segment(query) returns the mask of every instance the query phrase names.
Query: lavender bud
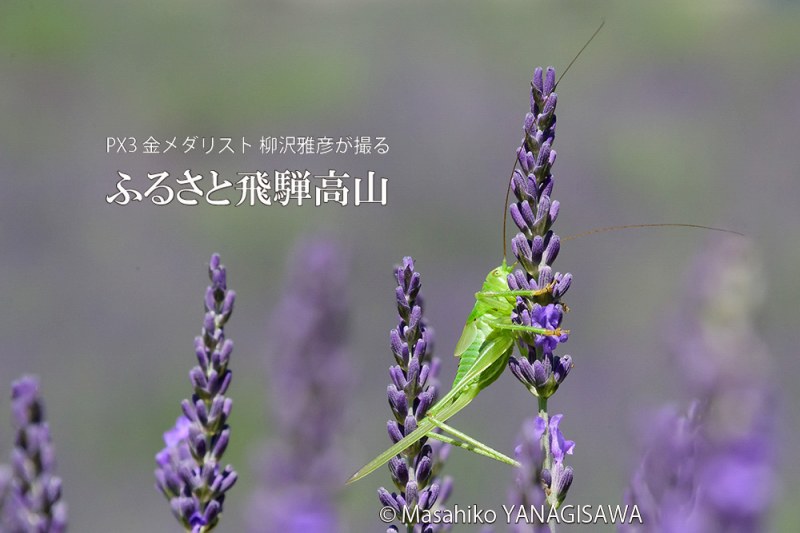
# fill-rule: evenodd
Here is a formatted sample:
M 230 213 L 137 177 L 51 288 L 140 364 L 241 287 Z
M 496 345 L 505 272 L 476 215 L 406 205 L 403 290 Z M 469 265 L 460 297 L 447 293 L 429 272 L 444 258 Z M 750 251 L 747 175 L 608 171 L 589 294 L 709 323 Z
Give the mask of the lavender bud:
M 391 475 L 399 489 L 408 482 L 408 467 L 406 462 L 400 457 L 396 456 L 389 461 L 389 467 Z
M 550 95 L 555 87 L 556 80 L 555 69 L 552 67 L 548 67 L 547 69 L 545 78 L 543 86 L 541 90 L 544 95 Z
M 390 406 L 396 417 L 403 418 L 407 413 L 408 409 L 407 398 L 405 393 L 396 389 L 394 385 L 390 385 L 387 389 Z
M 532 366 L 533 368 L 533 382 L 536 387 L 543 387 L 546 383 L 549 378 L 549 374 L 544 365 L 541 361 L 535 360 Z
M 396 443 L 400 441 L 403 437 L 403 433 L 400 428 L 398 423 L 396 421 L 390 420 L 387 424 L 388 433 L 392 443 Z
M 572 359 L 570 355 L 565 355 L 558 358 L 558 362 L 554 370 L 554 376 L 557 383 L 560 384 L 566 377 L 570 371 L 573 365 L 572 363 Z
M 543 255 L 543 260 L 547 265 L 551 265 L 555 260 L 557 256 L 560 249 L 560 240 L 557 235 L 553 235 L 549 241 Z
M 559 505 L 563 502 L 572 483 L 573 479 L 573 471 L 572 467 L 568 466 L 561 470 L 558 477 L 558 482 L 554 488 L 554 491 Z
M 390 376 L 395 387 L 399 389 L 405 389 L 407 382 L 402 369 L 400 366 L 391 366 L 390 369 Z
M 532 78 L 532 87 L 539 93 L 544 93 L 543 76 L 543 69 L 540 67 L 535 67 L 534 74 Z M 546 93 L 549 94 L 550 90 Z

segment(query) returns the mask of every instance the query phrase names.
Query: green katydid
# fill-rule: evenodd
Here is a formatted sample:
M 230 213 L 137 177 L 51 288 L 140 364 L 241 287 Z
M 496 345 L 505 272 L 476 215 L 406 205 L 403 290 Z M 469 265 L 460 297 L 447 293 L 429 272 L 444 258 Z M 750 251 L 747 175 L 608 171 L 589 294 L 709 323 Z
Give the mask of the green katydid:
M 411 445 L 426 436 L 446 441 L 509 464 L 518 465 L 515 461 L 450 427 L 444 423 L 465 407 L 484 389 L 490 385 L 501 375 L 507 364 L 515 343 L 521 333 L 561 336 L 568 331 L 559 329 L 554 330 L 520 325 L 511 322 L 511 315 L 517 296 L 534 297 L 553 289 L 549 287 L 536 291 L 509 291 L 507 278 L 513 270 L 504 260 L 502 265 L 492 270 L 486 278 L 481 291 L 476 294 L 476 302 L 469 316 L 455 350 L 455 356 L 460 358 L 457 373 L 450 391 L 428 410 L 427 414 L 415 430 L 388 449 L 353 475 L 347 483 L 352 483 L 374 471 Z M 457 437 L 458 441 L 433 432 L 437 427 Z

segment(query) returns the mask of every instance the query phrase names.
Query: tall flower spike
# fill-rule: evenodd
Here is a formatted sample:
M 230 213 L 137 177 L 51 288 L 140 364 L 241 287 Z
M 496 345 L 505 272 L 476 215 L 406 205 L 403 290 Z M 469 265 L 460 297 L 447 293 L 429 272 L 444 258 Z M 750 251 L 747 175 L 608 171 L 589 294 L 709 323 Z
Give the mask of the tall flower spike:
M 725 239 L 706 251 L 688 277 L 692 282 L 676 328 L 680 341 L 674 348 L 681 375 L 696 400 L 688 418 L 690 431 L 675 431 L 675 422 L 658 426 L 654 440 L 632 480 L 625 500 L 640 505 L 645 531 L 660 530 L 699 532 L 754 532 L 766 530 L 772 502 L 778 485 L 776 471 L 777 415 L 775 405 L 775 385 L 771 376 L 769 356 L 753 325 L 764 298 L 764 285 L 757 254 L 744 239 Z
M 12 407 L 16 436 L 11 454 L 12 474 L 4 506 L 4 521 L 9 531 L 29 533 L 59 533 L 67 530 L 67 506 L 61 499 L 62 482 L 55 474 L 55 455 L 48 425 L 44 417 L 45 411 L 38 378 L 34 376 L 24 376 L 12 384 Z
M 518 168 L 514 170 L 511 186 L 515 198 L 509 207 L 509 212 L 519 231 L 512 240 L 512 251 L 521 267 L 508 276 L 509 289 L 517 291 L 534 291 L 531 295 L 518 296 L 510 320 L 519 325 L 559 331 L 566 308 L 561 299 L 570 287 L 573 275 L 554 271 L 552 266 L 560 250 L 560 238 L 551 230 L 560 210 L 560 203 L 552 198 L 554 182 L 552 169 L 557 156 L 553 146 L 555 140 L 557 95 L 554 91 L 556 84 L 555 68 L 549 66 L 545 72 L 537 66 L 531 82 L 530 111 L 525 117 L 521 144 L 517 151 Z M 518 345 L 521 355 L 512 355 L 508 365 L 516 378 L 537 398 L 539 415 L 543 429 L 541 444 L 543 452 L 540 481 L 546 492 L 548 505 L 554 509 L 560 506 L 572 481 L 573 469 L 563 464 L 562 436 L 557 427 L 562 415 L 548 418 L 548 398 L 554 394 L 573 366 L 570 355 L 557 356 L 554 352 L 559 344 L 567 341 L 568 336 L 565 332 L 559 335 L 522 334 Z
M 555 70 L 549 66 L 545 74 L 541 68 L 536 68 L 531 84 L 531 108 L 525 119 L 521 146 L 516 150 L 520 169 L 515 169 L 511 184 L 515 199 L 509 207 L 510 216 L 520 230 L 512 241 L 512 251 L 522 267 L 508 277 L 509 289 L 545 291 L 534 297 L 519 297 L 511 320 L 522 325 L 553 329 L 560 327 L 565 309 L 561 299 L 571 285 L 572 275 L 553 271 L 552 267 L 560 248 L 560 239 L 551 228 L 559 212 L 559 202 L 551 199 L 554 181 L 551 171 L 556 158 L 553 146 L 555 134 L 557 93 L 552 92 L 555 85 Z M 521 348 L 524 355 L 511 357 L 509 364 L 513 374 L 536 396 L 545 399 L 553 394 L 572 368 L 572 361 L 569 355 L 558 356 L 553 353 L 558 344 L 566 341 L 568 336 L 564 334 L 560 336 L 525 335 Z
M 206 312 L 201 336 L 195 338 L 195 352 L 199 364 L 188 373 L 194 389 L 191 399 L 184 400 L 181 405 L 183 413 L 177 420 L 175 426 L 164 434 L 165 448 L 156 455 L 157 468 L 155 472 L 157 487 L 169 501 L 174 515 L 185 529 L 194 533 L 206 533 L 216 526 L 221 516 L 226 492 L 236 483 L 237 475 L 230 465 L 221 468 L 220 462 L 228 444 L 230 432 L 227 422 L 233 401 L 225 395 L 232 379 L 228 366 L 234 343 L 225 337 L 224 327 L 231 315 L 236 293 L 227 289 L 225 267 L 221 264 L 219 254 L 213 254 L 209 264 L 210 283 L 204 298 Z
M 388 424 L 388 433 L 394 444 L 414 429 L 437 399 L 439 360 L 433 356 L 433 334 L 423 317 L 423 301 L 419 292 L 421 287 L 420 276 L 414 269 L 414 260 L 410 257 L 405 257 L 401 266 L 394 268 L 398 286 L 396 290 L 397 307 L 400 319 L 398 327 L 390 331 L 390 346 L 397 364 L 390 367 L 391 382 L 388 388 L 388 399 L 393 415 Z M 412 513 L 416 506 L 421 511 L 440 509 L 452 490 L 452 480 L 448 477 L 443 479 L 438 475 L 450 448 L 440 442 L 424 438 L 389 461 L 389 469 L 397 492 L 391 492 L 382 486 L 377 493 L 381 504 L 393 508 L 400 518 L 405 509 Z M 446 530 L 444 524 L 424 524 L 408 524 L 415 533 L 432 533 Z M 399 529 L 392 524 L 387 531 L 396 533 Z
M 353 381 L 351 356 L 346 347 L 350 307 L 348 300 L 348 267 L 337 243 L 315 238 L 297 246 L 288 264 L 284 295 L 272 317 L 270 331 L 269 383 L 280 442 L 270 442 L 262 452 L 258 467 L 262 474 L 262 483 L 251 500 L 249 521 L 251 533 L 270 531 L 293 533 L 320 531 L 334 533 L 340 529 L 335 502 L 341 483 L 342 471 L 340 435 L 346 412 L 347 394 Z

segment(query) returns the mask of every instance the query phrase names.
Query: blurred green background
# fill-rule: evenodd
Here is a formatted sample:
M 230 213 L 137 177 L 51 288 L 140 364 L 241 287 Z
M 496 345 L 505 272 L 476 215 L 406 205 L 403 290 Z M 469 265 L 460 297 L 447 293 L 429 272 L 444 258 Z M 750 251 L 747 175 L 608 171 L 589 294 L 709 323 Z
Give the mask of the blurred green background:
M 527 107 L 530 76 L 537 64 L 562 70 L 604 17 L 607 26 L 560 85 L 555 198 L 563 204 L 556 230 L 563 236 L 610 224 L 680 222 L 717 225 L 745 232 L 763 252 L 769 297 L 758 328 L 770 348 L 783 394 L 781 486 L 774 522 L 775 529 L 792 532 L 800 519 L 800 460 L 797 455 L 800 364 L 796 309 L 800 296 L 800 164 L 798 132 L 800 121 L 800 5 L 790 1 L 558 2 L 181 1 L 168 0 L 121 3 L 5 0 L 0 6 L 0 198 L 2 391 L 23 371 L 41 374 L 74 532 L 174 531 L 178 529 L 153 481 L 154 455 L 190 389 L 186 373 L 194 362 L 192 338 L 200 332 L 206 263 L 211 252 L 220 252 L 239 298 L 227 333 L 235 341 L 233 438 L 227 456 L 240 472 L 240 482 L 230 493 L 220 531 L 242 531 L 249 490 L 258 482 L 249 466 L 273 426 L 266 385 L 267 319 L 280 294 L 286 254 L 299 236 L 325 229 L 352 251 L 352 350 L 358 378 L 348 406 L 347 470 L 354 469 L 386 446 L 388 330 L 395 325 L 392 267 L 406 254 L 416 257 L 446 382 L 456 367 L 450 354 L 484 275 L 501 260 L 502 197 Z M 679 296 L 694 287 L 684 273 L 692 256 L 715 236 L 674 228 L 593 235 L 564 245 L 557 266 L 575 274 L 566 321 L 576 368 L 550 405 L 565 416 L 562 430 L 577 443 L 570 501 L 595 504 L 619 502 L 638 455 L 637 418 L 643 409 L 686 398 L 667 346 Z M 106 204 L 121 169 L 142 181 L 147 172 L 187 170 L 204 173 L 297 168 L 320 172 L 332 168 L 362 176 L 370 169 L 390 179 L 388 207 L 200 207 Z M 359 135 L 387 136 L 391 151 L 384 156 L 218 156 L 105 154 L 106 136 L 147 138 L 168 136 Z M 507 374 L 454 421 L 460 429 L 510 450 L 523 418 L 534 413 L 532 398 Z M 457 482 L 451 502 L 500 509 L 512 472 L 456 450 L 446 466 Z M 378 531 L 376 487 L 390 482 L 384 471 L 341 492 L 345 531 Z M 11 445 L 10 415 L 1 415 L 2 455 Z

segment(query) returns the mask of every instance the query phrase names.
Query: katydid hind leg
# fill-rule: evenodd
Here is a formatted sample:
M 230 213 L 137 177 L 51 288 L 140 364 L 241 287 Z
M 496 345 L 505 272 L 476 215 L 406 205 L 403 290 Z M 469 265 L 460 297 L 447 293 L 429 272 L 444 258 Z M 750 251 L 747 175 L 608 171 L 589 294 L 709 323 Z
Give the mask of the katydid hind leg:
M 429 409 L 428 413 L 440 421 L 444 422 L 469 404 L 481 390 L 473 382 L 484 372 L 511 350 L 513 346 L 513 337 L 500 335 L 485 342 L 480 354 L 473 365 L 456 385 L 441 399 Z M 428 417 L 421 419 L 417 428 L 363 467 L 348 480 L 347 484 L 353 483 L 378 469 L 392 458 L 431 432 L 436 426 Z
M 368 463 L 353 475 L 345 484 L 350 484 L 360 479 L 373 472 L 389 461 L 393 457 L 399 454 L 412 445 L 430 433 L 436 428 L 436 424 L 427 416 L 419 422 L 418 427 L 412 432 L 399 441 Z M 451 403 L 445 406 L 436 413 L 437 420 L 441 421 L 445 421 L 456 414 L 470 403 L 473 397 L 467 394 L 458 397 Z
M 429 419 L 422 419 L 415 430 L 393 445 L 356 472 L 345 484 L 350 484 L 364 477 L 373 472 L 385 464 L 392 458 L 404 451 L 404 450 L 424 437 L 433 430 L 437 426 Z
M 443 434 L 435 433 L 428 434 L 432 438 L 444 441 L 477 454 L 482 455 L 487 457 L 512 466 L 519 467 L 520 463 L 483 443 L 458 430 L 438 419 L 430 417 L 434 424 L 446 434 L 446 438 L 441 438 Z

